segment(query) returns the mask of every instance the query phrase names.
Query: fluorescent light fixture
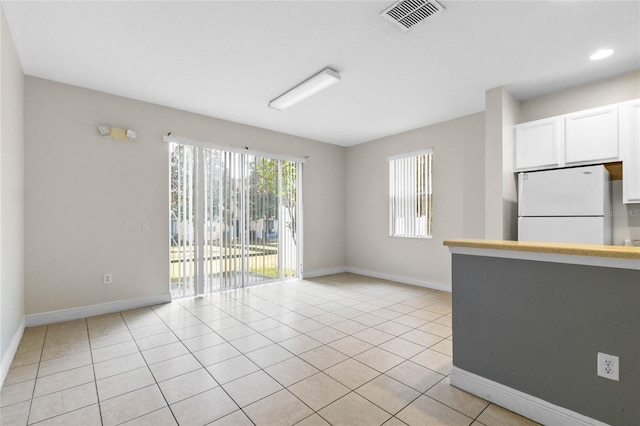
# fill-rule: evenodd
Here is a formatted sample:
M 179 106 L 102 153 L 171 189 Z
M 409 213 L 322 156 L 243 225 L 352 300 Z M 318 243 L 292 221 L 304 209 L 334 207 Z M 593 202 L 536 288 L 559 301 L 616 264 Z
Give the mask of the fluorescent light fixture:
M 279 110 L 283 110 L 330 86 L 336 82 L 340 81 L 341 77 L 339 73 L 330 68 L 325 68 L 325 69 L 316 74 L 278 97 L 269 102 L 268 107 Z
M 615 52 L 611 49 L 602 49 L 597 51 L 590 56 L 590 60 L 600 60 L 609 57 Z

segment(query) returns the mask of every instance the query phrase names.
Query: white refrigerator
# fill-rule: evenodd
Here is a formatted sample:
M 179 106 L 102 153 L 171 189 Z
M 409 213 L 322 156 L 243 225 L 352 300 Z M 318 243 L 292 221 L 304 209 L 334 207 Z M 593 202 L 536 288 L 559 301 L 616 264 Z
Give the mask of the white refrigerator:
M 609 173 L 603 165 L 518 173 L 518 240 L 523 241 L 560 242 L 599 244 L 612 244 L 611 184 Z

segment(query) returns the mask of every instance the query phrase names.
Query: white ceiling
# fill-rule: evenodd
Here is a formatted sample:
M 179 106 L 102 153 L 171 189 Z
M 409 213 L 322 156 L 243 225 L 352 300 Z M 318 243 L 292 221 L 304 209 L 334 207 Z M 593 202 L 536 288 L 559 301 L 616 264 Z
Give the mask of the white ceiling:
M 441 1 L 446 11 L 434 15 L 406 33 L 378 15 L 394 1 L 149 1 L 59 2 L 3 1 L 3 6 L 25 74 L 331 143 L 348 146 L 483 110 L 485 90 L 503 85 L 521 100 L 640 68 L 640 1 Z M 268 101 L 327 66 L 340 72 L 343 81 L 283 112 L 267 108 Z M 616 49 L 612 57 L 595 63 L 587 57 L 601 46 Z

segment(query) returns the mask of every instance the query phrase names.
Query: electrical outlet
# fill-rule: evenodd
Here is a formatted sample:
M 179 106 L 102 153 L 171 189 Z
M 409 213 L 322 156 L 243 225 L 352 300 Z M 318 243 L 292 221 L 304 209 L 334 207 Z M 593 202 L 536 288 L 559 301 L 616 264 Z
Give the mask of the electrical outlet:
M 597 372 L 598 376 L 603 377 L 610 380 L 619 381 L 619 357 L 598 352 L 597 357 Z
M 148 221 L 143 221 L 142 224 L 142 231 L 147 232 L 150 230 L 150 222 Z
M 112 284 L 113 284 L 113 280 L 112 275 L 111 273 L 107 273 L 109 274 L 104 274 L 103 279 L 103 284 L 107 285 Z

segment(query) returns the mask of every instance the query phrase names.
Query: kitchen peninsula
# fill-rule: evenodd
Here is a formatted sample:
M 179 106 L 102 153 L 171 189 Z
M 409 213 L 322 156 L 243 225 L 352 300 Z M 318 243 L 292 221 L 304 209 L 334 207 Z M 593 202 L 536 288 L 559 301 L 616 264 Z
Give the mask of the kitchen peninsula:
M 640 248 L 577 244 L 478 240 L 452 240 L 443 242 L 452 253 L 453 330 L 453 367 L 451 373 L 451 384 L 544 424 L 577 424 L 610 425 L 636 424 L 640 416 L 640 276 Z M 597 376 L 597 353 L 613 355 L 619 358 L 619 381 Z

